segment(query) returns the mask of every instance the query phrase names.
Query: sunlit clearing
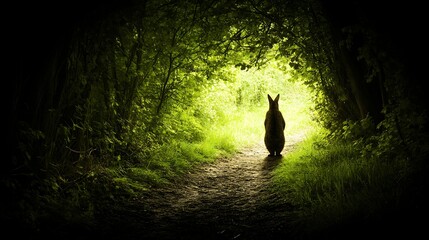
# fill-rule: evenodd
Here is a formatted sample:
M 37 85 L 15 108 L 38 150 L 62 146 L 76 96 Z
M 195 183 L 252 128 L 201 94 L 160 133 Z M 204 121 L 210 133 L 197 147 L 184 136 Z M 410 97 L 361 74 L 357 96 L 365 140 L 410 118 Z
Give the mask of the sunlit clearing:
M 269 107 L 267 93 L 274 97 L 278 94 L 280 94 L 279 108 L 283 115 L 286 122 L 285 135 L 286 138 L 298 135 L 304 136 L 316 126 L 312 120 L 313 108 L 310 92 L 303 83 L 294 78 L 288 71 L 279 69 L 276 63 L 272 63 L 261 69 L 256 69 L 242 70 L 232 67 L 223 70 L 222 76 L 228 79 L 224 81 L 220 81 L 206 90 L 204 101 L 207 105 L 211 106 L 210 117 L 213 122 L 210 135 L 223 135 L 224 137 L 233 138 L 237 147 L 247 146 L 263 142 L 264 134 L 265 130 L 264 125 L 265 114 Z

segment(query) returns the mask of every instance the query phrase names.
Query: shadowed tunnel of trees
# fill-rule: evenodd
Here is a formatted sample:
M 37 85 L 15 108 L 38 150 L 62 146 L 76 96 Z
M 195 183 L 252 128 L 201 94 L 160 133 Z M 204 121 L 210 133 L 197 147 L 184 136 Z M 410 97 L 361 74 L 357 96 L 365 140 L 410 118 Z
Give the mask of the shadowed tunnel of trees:
M 428 140 L 425 79 L 420 72 L 425 69 L 424 52 L 427 46 L 422 35 L 424 30 L 423 7 L 411 2 L 340 1 L 318 0 L 226 1 L 136 0 L 132 1 L 103 2 L 67 1 L 55 4 L 44 4 L 33 2 L 13 4 L 14 19 L 10 19 L 7 37 L 11 79 L 4 79 L 12 84 L 7 91 L 6 156 L 1 165 L 2 225 L 32 229 L 40 220 L 63 211 L 64 204 L 70 205 L 68 216 L 76 212 L 75 208 L 88 213 L 96 211 L 91 203 L 105 201 L 106 193 L 122 194 L 106 170 L 110 168 L 123 169 L 154 165 L 158 155 L 166 152 L 166 148 L 180 142 L 197 142 L 204 138 L 204 130 L 212 123 L 201 99 L 203 90 L 222 82 L 228 82 L 228 76 L 221 70 L 232 65 L 243 70 L 261 67 L 272 61 L 281 62 L 281 68 L 290 72 L 312 91 L 318 121 L 329 133 L 329 138 L 340 141 L 357 142 L 367 151 L 384 159 L 402 157 L 408 160 L 413 173 L 410 182 L 420 184 L 408 190 L 417 198 L 421 197 L 420 190 L 427 186 L 427 168 Z

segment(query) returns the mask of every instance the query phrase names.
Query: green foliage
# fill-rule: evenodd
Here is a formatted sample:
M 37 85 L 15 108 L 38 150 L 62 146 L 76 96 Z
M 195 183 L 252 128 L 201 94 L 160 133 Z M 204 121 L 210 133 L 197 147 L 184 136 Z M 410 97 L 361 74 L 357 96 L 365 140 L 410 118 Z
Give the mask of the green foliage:
M 332 29 L 318 1 L 263 1 L 257 6 L 251 1 L 236 2 L 225 1 L 179 1 L 146 1 L 137 7 L 121 9 L 117 12 L 96 18 L 89 24 L 77 24 L 70 32 L 69 45 L 60 50 L 54 49 L 52 59 L 47 59 L 46 76 L 24 77 L 16 86 L 21 90 L 40 77 L 40 88 L 19 92 L 13 100 L 15 106 L 25 106 L 15 114 L 17 148 L 2 184 L 11 192 L 22 197 L 17 210 L 22 218 L 33 222 L 54 212 L 63 219 L 88 221 L 112 202 L 126 200 L 176 179 L 196 165 L 233 153 L 240 147 L 255 144 L 263 139 L 263 121 L 267 106 L 267 94 L 281 94 L 280 107 L 286 121 L 286 133 L 291 135 L 311 131 L 315 128 L 314 120 L 327 129 L 331 146 L 319 137 L 288 156 L 276 174 L 275 183 L 287 199 L 296 206 L 302 206 L 298 221 L 307 221 L 312 214 L 318 213 L 316 222 L 327 216 L 328 224 L 361 212 L 364 205 L 372 201 L 376 206 L 400 193 L 388 190 L 396 186 L 392 178 L 406 176 L 409 168 L 406 158 L 421 163 L 427 153 L 427 113 L 412 95 L 402 66 L 388 55 L 381 42 L 372 43 L 377 34 L 359 27 L 345 26 L 346 39 L 335 39 Z M 357 55 L 350 57 L 364 73 L 362 89 L 382 94 L 383 99 L 371 99 L 383 106 L 381 116 L 360 117 L 358 97 L 351 87 L 353 79 L 344 72 L 345 65 L 339 54 L 344 44 Z M 374 194 L 386 188 L 385 195 Z
M 296 207 L 295 211 L 291 213 L 291 217 L 294 221 L 294 225 L 298 228 L 305 228 L 307 233 L 314 234 L 334 226 L 350 223 L 359 219 L 363 221 L 367 219 L 377 219 L 387 212 L 400 211 L 408 197 L 409 179 L 413 173 L 412 165 L 403 154 L 393 156 L 389 151 L 370 156 L 362 153 L 363 145 L 356 142 L 335 141 L 326 139 L 326 133 L 317 133 L 301 143 L 298 149 L 285 157 L 281 165 L 275 171 L 272 190 L 278 192 L 284 200 Z
M 380 123 L 377 127 L 380 131 L 380 139 L 386 144 L 380 148 L 388 150 L 388 144 L 392 148 L 400 149 L 400 148 L 404 147 L 409 157 L 415 157 L 419 158 L 428 151 L 427 147 L 428 139 L 426 130 L 428 122 L 428 116 L 426 110 L 421 111 L 418 106 L 414 105 L 407 99 L 402 99 L 399 103 L 397 107 L 389 111 L 385 108 L 384 112 L 386 116 L 385 120 Z

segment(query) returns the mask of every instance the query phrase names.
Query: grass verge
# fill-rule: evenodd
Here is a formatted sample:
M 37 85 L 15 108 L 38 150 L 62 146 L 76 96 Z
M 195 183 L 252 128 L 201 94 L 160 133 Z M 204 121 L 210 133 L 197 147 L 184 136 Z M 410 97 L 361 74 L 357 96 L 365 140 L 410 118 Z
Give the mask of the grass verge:
M 272 190 L 278 194 L 287 202 L 294 206 L 295 210 L 289 213 L 292 225 L 302 237 L 322 236 L 323 234 L 340 236 L 346 229 L 355 231 L 346 232 L 361 236 L 370 229 L 382 232 L 389 228 L 391 233 L 395 232 L 395 226 L 405 227 L 398 223 L 403 223 L 412 219 L 403 219 L 403 214 L 408 206 L 404 207 L 409 201 L 407 196 L 408 180 L 412 171 L 408 159 L 383 159 L 375 157 L 363 158 L 359 147 L 347 142 L 327 142 L 322 133 L 315 132 L 312 136 L 303 141 L 295 151 L 286 155 L 279 166 L 274 172 Z

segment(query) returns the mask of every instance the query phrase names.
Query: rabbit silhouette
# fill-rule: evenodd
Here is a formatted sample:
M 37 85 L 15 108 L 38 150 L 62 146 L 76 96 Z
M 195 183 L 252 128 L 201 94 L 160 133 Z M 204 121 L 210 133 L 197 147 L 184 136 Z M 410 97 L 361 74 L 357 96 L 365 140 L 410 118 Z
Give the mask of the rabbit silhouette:
M 285 121 L 282 114 L 279 110 L 279 106 L 278 103 L 280 95 L 278 94 L 274 100 L 273 100 L 269 94 L 268 95 L 269 105 L 269 109 L 266 114 L 266 117 L 264 122 L 265 130 L 265 135 L 264 140 L 266 148 L 269 152 L 269 156 L 282 156 L 281 153 L 284 147 L 285 141 L 284 133 L 285 125 Z

